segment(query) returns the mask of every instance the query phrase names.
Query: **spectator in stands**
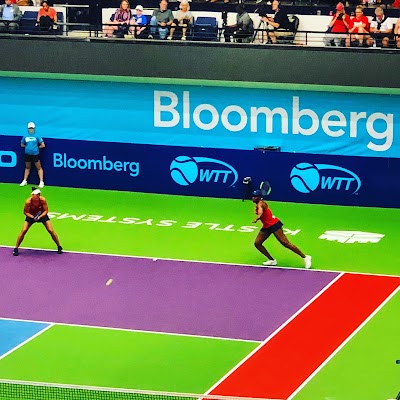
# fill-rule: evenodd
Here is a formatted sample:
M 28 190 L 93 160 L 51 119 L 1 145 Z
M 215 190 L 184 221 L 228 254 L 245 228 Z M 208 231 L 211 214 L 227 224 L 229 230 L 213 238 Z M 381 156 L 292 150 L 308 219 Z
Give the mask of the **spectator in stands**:
M 370 26 L 368 18 L 363 13 L 363 6 L 357 6 L 355 10 L 355 16 L 350 21 L 349 33 L 352 34 L 348 37 L 346 45 L 349 46 L 354 43 L 358 46 L 363 46 L 363 43 L 366 43 L 369 36 L 368 34 L 369 32 Z
M 147 26 L 147 18 L 143 13 L 143 6 L 139 5 L 137 5 L 135 9 L 135 13 L 132 18 L 131 23 L 133 26 L 131 29 L 132 33 L 133 33 L 135 38 L 142 38 L 142 36 Z
M 55 9 L 49 6 L 47 1 L 45 0 L 42 3 L 42 7 L 39 9 L 37 17 L 37 24 L 40 28 L 40 30 L 44 31 L 48 31 L 54 28 L 56 28 L 55 25 L 57 22 L 57 13 Z
M 187 31 L 193 23 L 193 16 L 191 12 L 190 13 L 190 8 L 189 4 L 186 0 L 182 0 L 179 6 L 179 10 L 176 13 L 169 33 L 168 40 L 172 40 L 176 27 L 182 30 L 182 35 L 181 40 L 186 40 L 186 35 Z
M 367 41 L 367 45 L 371 46 L 375 44 L 378 47 L 389 47 L 391 38 L 393 40 L 393 24 L 385 15 L 382 7 L 378 6 L 375 10 L 375 16 L 372 20 L 370 25 L 370 29 L 371 37 Z
M 268 28 L 266 32 L 263 32 L 263 42 L 267 43 L 270 39 L 273 44 L 277 43 L 278 37 L 287 36 L 293 34 L 293 24 L 289 21 L 288 16 L 285 10 L 281 8 L 278 0 L 273 0 L 271 4 L 274 14 L 273 18 L 268 16 L 269 15 L 261 16 L 262 21 L 267 24 Z
M 254 30 L 253 22 L 245 8 L 244 4 L 240 3 L 236 8 L 237 15 L 236 16 L 236 24 L 227 26 L 225 26 L 224 34 L 225 42 L 231 42 L 231 36 L 232 36 L 239 41 L 243 41 L 245 38 L 249 38 L 253 34 Z
M 115 11 L 107 25 L 104 29 L 103 33 L 103 37 L 112 37 L 115 31 L 119 29 L 122 33 L 128 33 L 131 21 L 132 15 L 129 2 L 124 0 L 120 4 L 120 8 Z
M 169 29 L 172 24 L 174 19 L 172 11 L 168 7 L 168 0 L 161 0 L 159 4 L 159 8 L 154 11 L 150 23 L 150 32 L 149 39 L 152 39 L 155 35 L 158 30 L 159 39 L 166 39 Z
M 350 26 L 351 17 L 346 13 L 343 3 L 339 2 L 336 6 L 336 11 L 332 19 L 329 24 L 328 30 L 326 36 L 325 34 L 324 42 L 327 47 L 333 44 L 336 46 L 341 46 L 344 44 L 343 41 L 344 39 L 348 45 L 349 42 L 347 33 Z
M 22 13 L 18 5 L 12 3 L 11 0 L 5 0 L 5 4 L 0 5 L 0 32 L 9 32 L 11 33 L 16 31 L 19 27 L 19 22 L 22 17 Z
M 32 0 L 15 0 L 17 1 L 12 1 L 12 2 L 17 4 L 19 6 L 33 6 L 34 4 Z
M 215 3 L 219 0 L 205 0 L 206 2 L 210 1 L 210 3 Z M 226 4 L 229 3 L 230 0 L 224 0 L 222 1 Z
M 396 46 L 399 50 L 400 48 L 400 18 L 397 19 L 394 29 L 395 38 L 396 42 Z

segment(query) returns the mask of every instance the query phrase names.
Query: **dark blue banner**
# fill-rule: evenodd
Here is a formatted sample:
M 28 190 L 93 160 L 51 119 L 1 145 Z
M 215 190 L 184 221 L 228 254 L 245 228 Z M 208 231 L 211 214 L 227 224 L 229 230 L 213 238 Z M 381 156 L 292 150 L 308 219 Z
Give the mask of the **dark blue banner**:
M 55 139 L 46 139 L 46 148 L 40 152 L 45 175 L 45 185 L 119 190 L 197 196 L 236 198 L 248 197 L 250 186 L 243 184 L 243 178 L 248 176 L 252 178 L 252 189 L 257 188 L 262 180 L 268 180 L 272 185 L 271 200 L 309 203 L 386 207 L 400 207 L 400 197 L 396 188 L 400 171 L 400 159 L 319 155 L 253 150 L 241 150 L 112 143 Z M 0 136 L 0 181 L 17 183 L 22 180 L 24 167 L 23 150 L 19 145 L 20 137 Z M 33 168 L 29 182 L 38 185 L 37 175 Z

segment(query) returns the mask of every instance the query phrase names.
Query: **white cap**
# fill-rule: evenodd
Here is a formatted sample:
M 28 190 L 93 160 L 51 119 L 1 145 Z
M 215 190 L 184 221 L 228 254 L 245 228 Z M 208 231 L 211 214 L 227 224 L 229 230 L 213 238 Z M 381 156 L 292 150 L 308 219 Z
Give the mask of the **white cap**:
M 27 127 L 29 128 L 27 129 L 32 128 L 34 129 L 35 127 L 35 123 L 33 122 L 29 122 Z
M 143 6 L 139 5 L 138 4 L 135 8 L 136 10 L 140 10 L 143 11 Z
M 40 189 L 36 189 L 32 191 L 32 194 L 37 195 L 41 193 Z

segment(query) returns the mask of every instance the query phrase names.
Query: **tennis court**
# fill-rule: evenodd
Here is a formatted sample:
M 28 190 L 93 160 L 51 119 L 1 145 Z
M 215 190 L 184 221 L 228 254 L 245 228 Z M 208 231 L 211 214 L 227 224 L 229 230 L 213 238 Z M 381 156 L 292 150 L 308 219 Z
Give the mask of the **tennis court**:
M 58 256 L 53 242 L 43 227 L 35 226 L 27 233 L 18 258 L 11 254 L 23 220 L 22 207 L 31 190 L 14 184 L 0 184 L 0 195 L 7 206 L 0 211 L 3 225 L 0 236 L 0 399 L 73 399 L 166 398 L 170 392 L 191 398 L 190 394 L 271 399 L 393 399 L 400 390 L 400 367 L 394 363 L 400 356 L 398 341 L 398 316 L 400 312 L 400 256 L 396 251 L 400 213 L 397 209 L 362 208 L 270 202 L 273 213 L 282 219 L 287 237 L 313 258 L 313 269 L 305 270 L 301 259 L 281 246 L 274 238 L 268 240 L 267 247 L 278 260 L 278 268 L 262 268 L 263 256 L 252 246 L 259 227 L 251 224 L 255 206 L 248 201 L 53 187 L 44 187 L 53 225 L 66 252 Z M 42 386 L 14 385 L 10 381 L 41 382 Z M 106 387 L 121 391 L 104 391 Z

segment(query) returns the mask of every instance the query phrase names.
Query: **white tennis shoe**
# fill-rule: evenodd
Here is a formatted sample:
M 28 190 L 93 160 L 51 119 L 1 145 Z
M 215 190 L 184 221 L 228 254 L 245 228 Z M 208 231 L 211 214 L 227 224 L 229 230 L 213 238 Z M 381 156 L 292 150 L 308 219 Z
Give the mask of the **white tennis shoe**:
M 306 255 L 304 259 L 305 267 L 307 269 L 311 268 L 312 262 L 312 257 L 310 255 Z
M 261 263 L 265 266 L 276 266 L 277 264 L 277 260 L 275 259 L 271 260 L 269 260 L 265 262 Z
M 39 188 L 43 188 L 45 185 L 43 181 L 40 181 L 39 185 L 38 186 Z
M 21 187 L 25 186 L 29 183 L 25 180 L 23 180 L 20 184 Z

